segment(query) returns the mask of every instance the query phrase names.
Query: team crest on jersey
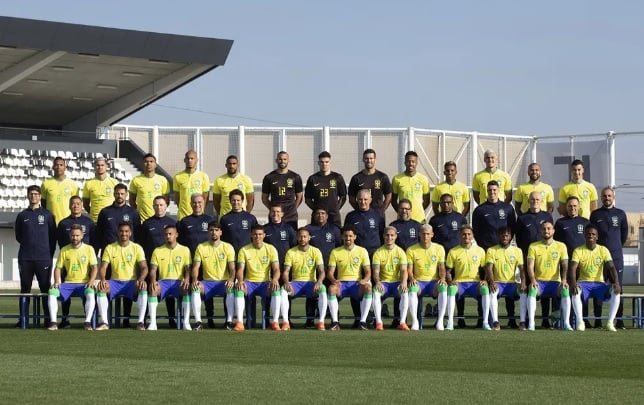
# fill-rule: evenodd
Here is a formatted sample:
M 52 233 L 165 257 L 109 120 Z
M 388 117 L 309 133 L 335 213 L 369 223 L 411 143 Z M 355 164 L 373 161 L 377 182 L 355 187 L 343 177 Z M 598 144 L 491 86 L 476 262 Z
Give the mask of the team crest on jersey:
M 478 262 L 479 259 L 477 255 L 473 255 L 472 257 L 472 261 L 474 262 Z
M 182 262 L 182 257 L 178 256 L 176 258 L 175 256 L 175 261 L 178 265 L 179 264 Z
M 587 199 L 589 194 L 587 190 L 585 190 L 584 189 L 583 194 L 584 199 Z
M 336 181 L 334 180 L 330 180 L 329 184 L 329 188 L 336 188 Z
M 502 190 L 503 184 L 503 180 L 496 180 L 498 184 L 500 190 L 501 188 Z
M 66 195 L 70 194 L 71 191 L 70 188 L 66 187 L 64 190 L 64 194 Z
M 248 220 L 242 220 L 242 223 L 241 224 L 243 229 L 249 229 L 248 227 L 249 223 L 248 225 Z
M 617 216 L 613 216 L 612 218 L 611 216 L 611 220 L 612 226 L 616 227 L 619 226 L 619 218 Z
M 225 258 L 225 257 L 224 253 L 219 253 L 218 255 L 218 259 L 220 260 L 224 260 Z
M 578 225 L 577 226 L 577 233 L 579 234 L 583 234 L 584 228 L 584 226 L 580 224 Z
M 38 215 L 37 220 L 38 220 L 38 224 L 44 224 L 45 220 L 44 215 Z
M 432 255 L 431 257 L 431 261 L 434 262 L 438 261 L 437 260 L 437 256 L 436 255 Z
M 333 236 L 331 232 L 327 232 L 325 235 L 325 240 L 327 243 L 331 243 L 333 240 Z
M 540 194 L 543 200 L 544 198 L 545 200 L 545 191 L 541 191 Z
M 410 228 L 409 230 L 409 234 L 410 238 L 416 238 L 416 230 L 414 228 Z
M 460 199 L 462 194 L 460 191 L 457 191 L 455 194 L 455 198 L 458 199 Z
M 129 262 L 133 260 L 133 255 L 131 254 L 127 254 L 126 259 Z
M 421 184 L 417 182 L 417 183 L 414 184 L 414 188 L 416 191 L 420 191 L 421 189 Z
M 595 264 L 598 265 L 602 263 L 602 258 L 598 257 L 596 257 L 595 260 Z
M 264 255 L 261 258 L 261 262 L 265 264 L 268 263 L 268 256 Z
M 282 240 L 286 240 L 287 238 L 287 232 L 282 230 L 281 232 L 280 230 L 280 239 Z
M 354 265 L 355 263 L 356 265 L 359 264 L 359 258 L 357 257 L 353 257 L 352 261 Z
M 515 263 L 516 261 L 516 260 L 515 256 L 510 256 L 509 259 L 510 263 Z
M 81 255 L 80 260 L 83 264 L 84 263 L 87 261 L 87 257 L 85 255 Z
M 204 232 L 208 230 L 208 223 L 206 222 L 202 222 L 201 227 L 202 231 L 204 231 Z
M 155 183 L 154 186 L 154 190 L 156 191 L 160 191 L 161 187 L 159 183 Z
M 244 187 L 243 183 L 238 183 L 237 185 L 237 189 L 238 189 L 243 191 Z
M 105 190 L 105 194 L 108 195 L 112 194 L 113 192 L 112 188 L 110 187 L 106 187 Z
M 375 180 L 374 183 L 374 188 L 376 189 L 380 189 L 381 187 L 381 181 L 379 180 Z
M 375 228 L 375 219 L 371 218 L 369 220 L 369 224 L 370 228 Z
M 399 258 L 395 257 L 393 258 L 393 262 L 396 266 L 399 262 Z
M 452 230 L 454 231 L 458 230 L 458 222 L 456 221 L 452 221 L 451 224 Z
M 83 233 L 86 233 L 86 227 L 85 225 L 81 225 L 81 229 Z
M 506 218 L 506 214 L 504 210 L 502 209 L 501 208 L 498 212 L 499 216 L 500 219 L 504 219 Z
M 126 222 L 129 222 L 130 220 L 130 219 L 129 215 L 125 214 L 127 215 L 123 215 L 122 220 Z
M 294 184 L 294 180 L 292 178 L 288 178 L 286 182 L 288 188 L 292 188 Z
M 559 253 L 557 252 L 552 252 L 552 257 L 555 261 L 556 260 L 559 258 Z
M 196 179 L 194 182 L 195 187 L 197 188 L 201 186 L 201 180 Z
M 314 264 L 314 260 L 311 258 L 307 258 L 307 264 L 308 266 L 312 266 Z

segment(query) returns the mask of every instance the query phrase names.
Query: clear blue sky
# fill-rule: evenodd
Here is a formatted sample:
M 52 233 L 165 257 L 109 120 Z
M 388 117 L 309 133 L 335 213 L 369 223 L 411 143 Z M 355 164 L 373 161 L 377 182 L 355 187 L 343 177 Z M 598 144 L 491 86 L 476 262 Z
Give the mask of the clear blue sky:
M 226 64 L 127 119 L 124 123 L 165 125 L 254 126 L 289 124 L 308 126 L 415 127 L 542 135 L 644 130 L 641 102 L 644 91 L 644 2 L 636 1 L 397 1 L 204 1 L 51 1 L 3 0 L 0 14 L 12 16 L 132 29 L 231 39 L 235 42 Z M 644 164 L 626 151 L 644 147 L 644 138 L 637 137 L 618 142 L 618 183 L 644 185 Z M 268 120 L 276 123 L 218 115 L 225 114 Z M 623 193 L 642 193 L 643 188 Z

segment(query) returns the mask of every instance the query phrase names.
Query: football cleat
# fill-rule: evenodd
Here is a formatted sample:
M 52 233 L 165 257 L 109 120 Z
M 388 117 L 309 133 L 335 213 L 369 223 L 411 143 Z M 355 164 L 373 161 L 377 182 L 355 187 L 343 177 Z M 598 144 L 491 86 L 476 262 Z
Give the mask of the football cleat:
M 197 331 L 203 331 L 203 327 L 202 322 L 196 322 L 194 330 Z
M 319 322 L 317 325 L 317 330 L 325 330 L 325 326 L 324 322 Z
M 383 325 L 383 323 L 381 322 L 377 322 L 375 326 L 375 330 L 378 331 L 382 331 L 384 330 Z
M 282 331 L 290 331 L 291 327 L 290 328 L 290 323 L 288 321 L 284 321 L 281 328 Z
M 136 330 L 140 331 L 144 331 L 146 330 L 145 325 L 143 322 L 138 322 L 136 326 Z
M 104 323 L 100 323 L 96 328 L 97 331 L 109 330 L 110 329 L 108 324 Z
M 278 322 L 271 322 L 271 330 L 275 331 L 279 331 L 281 330 Z
M 404 331 L 410 331 L 410 329 L 408 325 L 406 323 L 402 322 L 401 322 L 398 327 L 399 330 Z
M 332 322 L 331 325 L 331 330 L 334 331 L 338 331 L 340 330 L 340 326 L 338 322 Z
M 48 326 L 47 325 L 47 329 L 51 331 L 55 331 L 58 330 L 58 326 L 56 322 L 50 322 Z
M 92 326 L 90 322 L 84 322 L 83 326 L 85 331 L 91 331 L 93 330 Z
M 234 326 L 232 330 L 235 331 L 243 331 L 246 329 L 241 321 L 237 321 Z

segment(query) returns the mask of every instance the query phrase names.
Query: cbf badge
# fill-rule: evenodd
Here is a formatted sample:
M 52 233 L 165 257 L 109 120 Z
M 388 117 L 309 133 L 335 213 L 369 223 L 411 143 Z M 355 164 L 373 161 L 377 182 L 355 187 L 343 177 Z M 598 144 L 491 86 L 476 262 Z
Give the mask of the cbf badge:
M 498 212 L 500 220 L 501 219 L 505 219 L 506 215 L 505 211 L 502 209 L 501 208 Z
M 375 180 L 374 183 L 374 188 L 376 189 L 380 189 L 381 187 L 381 181 L 379 180 Z
M 288 178 L 286 183 L 288 188 L 292 188 L 294 184 L 294 180 L 292 178 Z
M 612 218 L 611 216 L 611 223 L 613 227 L 618 227 L 619 225 L 619 220 L 617 216 L 613 216 Z
M 329 188 L 336 188 L 336 181 L 334 180 L 330 180 L 329 184 Z
M 122 220 L 125 222 L 129 222 L 130 220 L 130 219 L 129 215 L 125 214 L 127 215 L 123 215 Z
M 206 222 L 202 222 L 201 227 L 202 231 L 204 231 L 204 232 L 208 230 L 208 223 Z
M 176 258 L 175 256 L 175 261 L 178 265 L 179 264 L 182 262 L 182 257 L 178 256 Z
M 37 220 L 38 220 L 38 224 L 42 225 L 42 223 L 43 225 L 45 221 L 44 219 L 44 215 L 38 215 Z

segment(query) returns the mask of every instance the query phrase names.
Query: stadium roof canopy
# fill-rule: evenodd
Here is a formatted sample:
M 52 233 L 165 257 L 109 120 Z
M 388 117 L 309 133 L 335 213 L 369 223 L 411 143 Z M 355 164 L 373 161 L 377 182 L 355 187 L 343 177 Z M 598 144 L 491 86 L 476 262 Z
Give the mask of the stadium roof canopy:
M 11 127 L 46 128 L 75 131 L 93 131 L 98 127 L 111 125 L 200 76 L 225 63 L 233 42 L 228 40 L 128 30 L 0 16 L 0 126 Z

